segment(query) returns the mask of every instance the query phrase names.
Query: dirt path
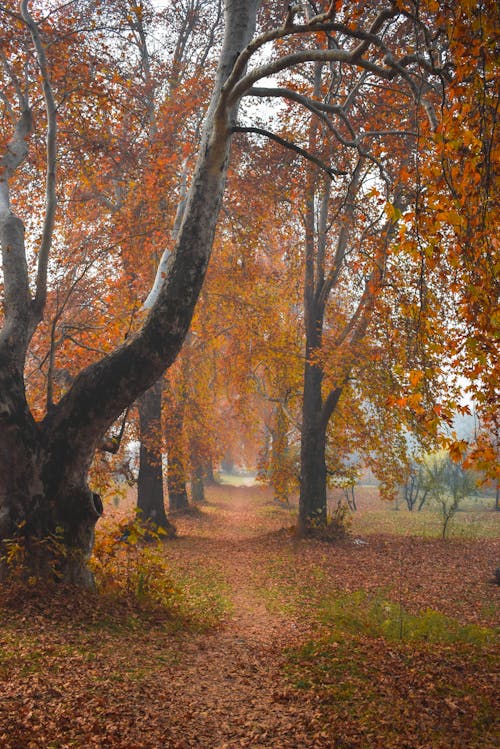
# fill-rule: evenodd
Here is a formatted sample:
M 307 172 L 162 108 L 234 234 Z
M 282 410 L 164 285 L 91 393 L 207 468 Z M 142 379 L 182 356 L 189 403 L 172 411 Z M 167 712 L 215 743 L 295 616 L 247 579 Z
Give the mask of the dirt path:
M 283 683 L 284 650 L 296 643 L 303 633 L 296 619 L 270 611 L 259 591 L 259 571 L 263 571 L 268 553 L 266 538 L 274 523 L 257 515 L 258 507 L 251 501 L 252 491 L 241 489 L 230 493 L 230 500 L 218 502 L 216 526 L 211 529 L 210 557 L 223 565 L 225 576 L 230 586 L 233 609 L 230 619 L 222 630 L 195 638 L 187 645 L 178 679 L 172 682 L 172 693 L 177 695 L 172 703 L 172 714 L 189 719 L 180 721 L 178 728 L 172 725 L 172 732 L 180 747 L 212 747 L 216 748 L 251 747 L 295 748 L 333 745 L 318 738 L 321 728 L 315 726 L 314 715 L 291 697 Z M 181 543 L 178 551 L 184 559 L 190 555 L 192 564 L 202 564 L 207 548 L 201 553 L 196 549 L 195 536 L 188 535 Z M 274 525 L 277 529 L 283 524 L 281 520 Z M 190 684 L 187 694 L 185 688 L 186 682 Z

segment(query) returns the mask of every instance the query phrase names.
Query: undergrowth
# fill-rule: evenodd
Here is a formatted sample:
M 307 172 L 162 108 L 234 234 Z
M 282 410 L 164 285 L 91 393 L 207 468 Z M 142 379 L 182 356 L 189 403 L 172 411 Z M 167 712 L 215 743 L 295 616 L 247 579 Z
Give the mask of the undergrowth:
M 493 629 L 470 624 L 462 625 L 456 620 L 432 609 L 428 608 L 417 614 L 411 614 L 402 607 L 379 594 L 369 595 L 366 591 L 361 590 L 351 593 L 343 593 L 321 599 L 319 620 L 339 636 L 346 634 L 359 635 L 371 637 L 383 637 L 389 640 L 405 640 L 415 642 L 427 641 L 437 643 L 469 643 L 481 645 L 492 642 L 497 634 Z
M 161 529 L 156 529 L 137 521 L 121 523 L 97 537 L 90 565 L 94 574 L 98 591 L 105 597 L 131 602 L 140 608 L 154 610 L 166 614 L 172 628 L 183 628 L 202 629 L 215 626 L 223 620 L 231 606 L 227 587 L 222 576 L 210 567 L 185 571 L 175 567 L 166 558 L 164 545 L 165 535 Z

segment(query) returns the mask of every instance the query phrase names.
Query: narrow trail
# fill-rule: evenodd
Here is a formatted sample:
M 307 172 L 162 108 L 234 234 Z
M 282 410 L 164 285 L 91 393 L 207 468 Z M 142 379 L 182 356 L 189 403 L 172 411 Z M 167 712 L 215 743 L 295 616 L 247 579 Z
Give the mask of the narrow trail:
M 274 747 L 272 749 L 331 746 L 331 742 L 318 740 L 314 716 L 287 691 L 283 681 L 284 650 L 297 642 L 301 633 L 299 623 L 289 616 L 270 611 L 259 588 L 259 574 L 265 570 L 272 524 L 258 516 L 258 507 L 251 500 L 256 491 L 241 489 L 231 493 L 230 501 L 219 503 L 216 509 L 216 520 L 208 538 L 197 546 L 195 535 L 181 538 L 177 552 L 185 559 L 190 555 L 192 564 L 202 563 L 206 554 L 221 564 L 229 586 L 233 610 L 227 623 L 219 630 L 192 638 L 186 645 L 180 666 L 179 679 L 172 682 L 172 714 L 185 718 L 178 726 L 172 726 L 173 738 L 178 741 L 175 747 L 204 747 L 218 749 Z

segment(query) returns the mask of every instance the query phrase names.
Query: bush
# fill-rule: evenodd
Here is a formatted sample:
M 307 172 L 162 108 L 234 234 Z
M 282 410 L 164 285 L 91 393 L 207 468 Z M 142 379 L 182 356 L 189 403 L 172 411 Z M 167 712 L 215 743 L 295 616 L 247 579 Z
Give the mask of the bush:
M 161 528 L 154 528 L 151 523 L 144 524 L 137 518 L 133 521 L 123 521 L 110 531 L 96 538 L 90 566 L 94 574 L 98 590 L 104 593 L 121 594 L 140 602 L 147 602 L 162 606 L 170 606 L 178 591 L 169 568 L 164 557 L 162 542 L 166 534 Z
M 97 537 L 91 562 L 91 568 L 95 576 L 97 588 L 100 593 L 137 604 L 141 609 L 148 608 L 167 615 L 169 629 L 186 628 L 201 630 L 215 626 L 223 619 L 231 607 L 227 586 L 218 571 L 208 564 L 203 568 L 173 568 L 165 557 L 164 541 L 167 532 L 136 520 L 125 521 Z
M 342 539 L 346 537 L 350 530 L 352 520 L 350 510 L 347 504 L 339 500 L 334 510 L 328 514 L 326 525 L 318 523 L 316 527 L 313 523 L 309 529 L 308 534 L 310 537 L 329 542 L 334 542 Z

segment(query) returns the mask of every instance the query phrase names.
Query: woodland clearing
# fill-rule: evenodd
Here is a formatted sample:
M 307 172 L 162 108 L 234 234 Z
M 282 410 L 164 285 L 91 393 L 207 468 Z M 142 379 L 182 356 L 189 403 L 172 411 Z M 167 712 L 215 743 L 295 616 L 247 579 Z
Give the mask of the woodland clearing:
M 209 503 L 196 512 L 175 518 L 179 538 L 161 544 L 170 576 L 188 591 L 189 606 L 168 612 L 133 596 L 53 593 L 49 598 L 37 588 L 30 592 L 4 591 L 0 615 L 0 746 L 4 749 L 63 749 L 67 747 L 120 749 L 269 747 L 275 749 L 307 747 L 494 748 L 497 728 L 494 628 L 499 589 L 491 581 L 500 551 L 498 519 L 493 512 L 480 512 L 481 521 L 458 524 L 449 541 L 434 538 L 429 524 L 425 536 L 416 535 L 409 512 L 385 509 L 370 489 L 362 489 L 350 536 L 333 544 L 316 540 L 298 541 L 292 533 L 293 511 L 272 502 L 268 488 L 217 486 L 208 490 Z M 132 496 L 117 507 L 109 506 L 103 522 L 103 531 L 130 508 Z

